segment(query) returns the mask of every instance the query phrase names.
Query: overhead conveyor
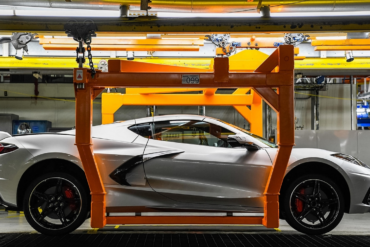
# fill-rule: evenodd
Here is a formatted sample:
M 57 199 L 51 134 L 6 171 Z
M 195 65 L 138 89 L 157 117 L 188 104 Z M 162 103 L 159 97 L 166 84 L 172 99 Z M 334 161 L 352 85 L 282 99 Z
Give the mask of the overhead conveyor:
M 294 142 L 294 103 L 293 99 L 294 59 L 294 46 L 284 45 L 278 48 L 253 72 L 230 72 L 229 67 L 229 57 L 215 57 L 213 71 L 202 71 L 196 70 L 173 72 L 129 72 L 125 70 L 124 63 L 118 60 L 108 60 L 108 72 L 95 71 L 92 75 L 90 70 L 85 68 L 74 68 L 74 77 L 76 100 L 76 143 L 91 191 L 92 200 L 91 209 L 91 227 L 96 228 L 101 228 L 108 224 L 262 224 L 269 228 L 275 228 L 279 226 L 279 193 Z M 273 164 L 264 192 L 264 217 L 223 216 L 219 217 L 207 216 L 118 216 L 106 216 L 106 192 L 95 160 L 91 136 L 92 120 L 92 100 L 107 87 L 142 88 L 146 89 L 155 88 L 203 89 L 207 88 L 252 88 L 261 97 L 277 112 L 278 126 L 278 152 Z

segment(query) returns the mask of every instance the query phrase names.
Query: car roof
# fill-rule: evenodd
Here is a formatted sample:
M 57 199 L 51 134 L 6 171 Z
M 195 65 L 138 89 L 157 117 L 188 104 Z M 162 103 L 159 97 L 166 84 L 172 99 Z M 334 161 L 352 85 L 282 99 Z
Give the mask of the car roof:
M 175 120 L 184 120 L 188 119 L 195 120 L 203 120 L 208 117 L 200 115 L 186 114 L 170 114 L 168 115 L 154 116 L 154 121 L 158 121 Z M 153 120 L 153 117 L 147 117 L 143 118 L 135 119 L 136 123 L 142 123 L 149 122 Z

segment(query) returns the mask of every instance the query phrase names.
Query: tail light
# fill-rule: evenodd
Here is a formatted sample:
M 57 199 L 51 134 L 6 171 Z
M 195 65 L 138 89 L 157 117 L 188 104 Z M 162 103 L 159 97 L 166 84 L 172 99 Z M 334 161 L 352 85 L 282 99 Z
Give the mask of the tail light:
M 0 154 L 3 154 L 11 152 L 18 149 L 18 147 L 16 145 L 12 144 L 4 143 L 0 143 Z

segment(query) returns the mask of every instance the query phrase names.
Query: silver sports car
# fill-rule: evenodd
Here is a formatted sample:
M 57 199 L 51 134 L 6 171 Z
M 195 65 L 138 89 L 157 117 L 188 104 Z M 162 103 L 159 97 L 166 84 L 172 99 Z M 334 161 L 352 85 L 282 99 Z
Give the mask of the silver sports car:
M 112 215 L 116 212 L 228 212 L 256 214 L 263 214 L 263 194 L 271 166 L 277 151 L 276 145 L 241 128 L 214 118 L 194 115 L 169 115 L 137 119 L 93 127 L 92 134 L 94 146 L 94 153 L 107 193 L 107 212 Z M 78 228 L 89 216 L 90 193 L 75 143 L 75 132 L 71 130 L 54 134 L 32 134 L 12 136 L 4 132 L 0 132 L 0 202 L 5 205 L 23 210 L 28 221 L 39 232 L 50 235 L 66 234 Z M 308 234 L 323 234 L 335 228 L 341 220 L 344 213 L 364 213 L 370 211 L 370 167 L 352 156 L 318 149 L 300 149 L 296 148 L 292 153 L 281 190 L 280 201 L 280 216 L 298 231 Z

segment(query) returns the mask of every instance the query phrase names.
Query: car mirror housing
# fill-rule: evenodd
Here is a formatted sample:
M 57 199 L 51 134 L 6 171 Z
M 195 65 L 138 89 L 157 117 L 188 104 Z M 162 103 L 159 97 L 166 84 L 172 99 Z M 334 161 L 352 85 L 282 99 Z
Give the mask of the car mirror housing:
M 239 135 L 229 135 L 227 139 L 228 143 L 233 147 L 244 147 L 248 150 L 251 151 L 255 151 L 260 149 L 260 147 L 254 143 L 251 139 L 245 136 Z

